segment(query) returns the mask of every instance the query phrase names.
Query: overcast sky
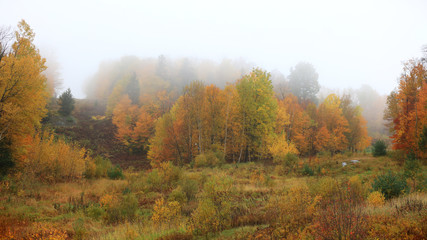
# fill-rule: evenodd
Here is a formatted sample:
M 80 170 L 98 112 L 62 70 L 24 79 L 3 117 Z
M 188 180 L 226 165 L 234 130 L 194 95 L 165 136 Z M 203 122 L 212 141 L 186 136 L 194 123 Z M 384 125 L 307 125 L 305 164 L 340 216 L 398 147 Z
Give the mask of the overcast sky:
M 421 57 L 421 46 L 427 43 L 427 1 L 419 0 L 383 1 L 365 0 L 347 1 L 343 0 L 331 1 L 265 1 L 231 1 L 201 1 L 164 1 L 160 0 L 142 1 L 88 1 L 68 1 L 0 0 L 0 4 L 3 8 L 0 15 L 0 25 L 16 27 L 17 23 L 22 19 L 26 20 L 36 33 L 35 44 L 46 52 L 54 53 L 61 66 L 60 72 L 64 82 L 64 88 L 70 87 L 74 95 L 79 98 L 85 97 L 83 90 L 84 82 L 97 71 L 99 64 L 106 60 L 115 60 L 126 55 L 134 55 L 140 57 L 158 57 L 161 53 L 172 58 L 186 57 L 207 58 L 219 61 L 225 58 L 242 58 L 269 71 L 278 70 L 287 75 L 291 67 L 303 60 L 312 63 L 319 74 L 320 85 L 330 88 L 358 88 L 362 84 L 369 84 L 382 94 L 388 93 L 395 87 L 402 68 L 402 61 L 415 57 Z

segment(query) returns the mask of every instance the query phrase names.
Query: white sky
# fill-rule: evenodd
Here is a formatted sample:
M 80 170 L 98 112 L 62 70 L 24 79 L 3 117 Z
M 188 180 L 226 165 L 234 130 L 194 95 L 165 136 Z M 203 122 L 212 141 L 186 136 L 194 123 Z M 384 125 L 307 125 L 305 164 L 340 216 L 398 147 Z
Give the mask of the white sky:
M 230 0 L 222 1 L 188 1 L 184 0 L 172 1 L 153 0 L 149 1 L 100 1 L 78 0 L 68 1 L 0 0 L 0 4 L 3 8 L 0 15 L 0 25 L 15 27 L 21 19 L 25 19 L 36 33 L 36 46 L 54 52 L 61 66 L 61 74 L 64 81 L 64 89 L 71 87 L 74 97 L 84 98 L 83 87 L 85 81 L 96 72 L 100 63 L 105 60 L 115 60 L 125 55 L 134 55 L 140 57 L 156 57 L 162 54 L 172 58 L 185 57 L 207 58 L 220 61 L 224 58 L 243 58 L 269 71 L 276 69 L 287 75 L 290 68 L 300 61 L 307 61 L 313 64 L 319 74 L 319 84 L 329 88 L 357 88 L 362 84 L 369 84 L 382 94 L 388 93 L 395 87 L 402 68 L 402 61 L 415 57 L 421 57 L 421 46 L 427 43 L 427 1 L 419 0 L 364 0 L 348 1 L 342 0 L 330 1 L 307 0 L 283 1 L 234 1 Z

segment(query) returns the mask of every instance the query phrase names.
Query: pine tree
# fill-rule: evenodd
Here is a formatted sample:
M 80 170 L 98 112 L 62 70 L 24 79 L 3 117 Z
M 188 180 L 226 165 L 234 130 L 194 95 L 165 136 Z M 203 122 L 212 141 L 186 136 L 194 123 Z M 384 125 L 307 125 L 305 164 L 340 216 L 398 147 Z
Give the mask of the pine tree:
M 75 101 L 73 98 L 70 88 L 69 88 L 63 93 L 62 93 L 58 100 L 58 104 L 60 105 L 59 113 L 64 116 L 69 116 L 74 109 L 74 105 Z

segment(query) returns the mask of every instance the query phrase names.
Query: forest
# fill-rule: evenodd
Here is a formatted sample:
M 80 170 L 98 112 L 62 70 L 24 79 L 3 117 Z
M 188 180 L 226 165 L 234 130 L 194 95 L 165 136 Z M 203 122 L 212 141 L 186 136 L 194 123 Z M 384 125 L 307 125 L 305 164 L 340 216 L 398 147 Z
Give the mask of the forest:
M 70 89 L 63 91 L 55 67 L 43 56 L 34 42 L 36 32 L 22 19 L 15 30 L 0 27 L 0 239 L 427 239 L 427 48 L 423 49 L 424 58 L 405 59 L 395 90 L 383 97 L 367 84 L 357 89 L 332 90 L 321 87 L 315 66 L 307 62 L 297 63 L 286 76 L 278 71 L 269 72 L 246 61 L 225 59 L 221 62 L 188 58 L 169 58 L 163 55 L 156 58 L 142 58 L 130 56 L 103 62 L 85 86 L 86 99 L 75 99 Z

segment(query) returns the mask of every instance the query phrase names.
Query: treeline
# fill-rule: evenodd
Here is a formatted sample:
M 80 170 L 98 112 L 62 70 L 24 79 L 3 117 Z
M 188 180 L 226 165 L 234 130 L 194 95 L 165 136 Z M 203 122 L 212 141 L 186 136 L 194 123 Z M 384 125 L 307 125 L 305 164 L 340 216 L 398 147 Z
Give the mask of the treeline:
M 260 69 L 254 69 L 233 83 L 229 83 L 222 89 L 212 84 L 207 86 L 201 81 L 194 81 L 185 87 L 181 96 L 172 104 L 173 100 L 167 97 L 167 92 L 159 92 L 150 99 L 145 96 L 138 96 L 134 90 L 139 88 L 135 75 L 127 75 L 122 86 L 111 93 L 117 103 L 113 106 L 108 104 L 107 111 L 112 108 L 112 121 L 117 127 L 117 137 L 134 152 L 147 152 L 154 166 L 161 162 L 171 161 L 177 164 L 196 162 L 196 164 L 213 164 L 220 161 L 238 162 L 259 160 L 273 157 L 278 160 L 290 154 L 310 157 L 320 152 L 330 154 L 347 151 L 361 151 L 371 144 L 367 133 L 366 122 L 361 114 L 361 109 L 353 103 L 349 95 L 338 96 L 334 94 L 329 95 L 323 102 L 317 105 L 315 96 L 319 89 L 317 74 L 312 66 L 304 63 L 299 65 L 292 71 L 289 83 L 292 90 L 278 98 L 274 92 L 270 74 Z

